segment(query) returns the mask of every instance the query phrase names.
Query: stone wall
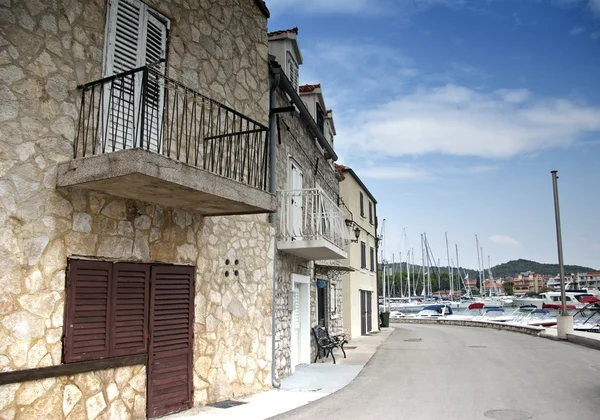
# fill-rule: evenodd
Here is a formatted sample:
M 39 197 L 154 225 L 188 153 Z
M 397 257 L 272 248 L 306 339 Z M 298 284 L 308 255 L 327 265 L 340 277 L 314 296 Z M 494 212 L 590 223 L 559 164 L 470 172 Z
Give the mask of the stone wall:
M 82 374 L 53 378 L 3 386 L 0 390 L 0 418 L 5 419 L 17 418 L 30 420 L 37 419 L 43 420 L 108 419 L 113 420 L 128 419 L 144 419 L 146 414 L 146 374 L 144 366 L 133 366 Z
M 217 217 L 206 218 L 185 211 L 73 189 L 55 190 L 57 164 L 72 158 L 79 103 L 77 85 L 101 78 L 107 0 L 3 0 L 0 4 L 0 261 L 4 262 L 0 277 L 0 370 L 9 371 L 55 365 L 61 362 L 66 260 L 72 256 L 134 261 L 193 264 L 197 266 L 194 363 L 195 403 L 212 402 L 264 389 L 270 385 L 272 263 L 274 230 L 264 216 Z M 148 1 L 171 20 L 168 47 L 168 75 L 266 124 L 268 118 L 268 84 L 266 19 L 251 0 L 161 1 Z M 115 391 L 108 373 L 96 372 L 78 375 L 85 382 L 100 378 L 98 387 L 87 387 L 73 381 L 79 392 L 69 387 L 71 379 L 59 378 L 0 387 L 0 400 L 5 408 L 0 413 L 3 418 L 30 418 L 20 393 L 35 386 L 41 406 L 63 400 L 68 388 L 78 400 L 68 418 L 109 418 L 115 404 L 108 393 Z M 90 417 L 88 404 L 91 399 L 107 406 Z M 128 414 L 111 418 L 137 417 L 140 409 L 126 404 Z M 138 399 L 146 397 L 143 389 L 137 392 Z
M 278 190 L 288 189 L 289 158 L 291 157 L 301 166 L 303 173 L 303 188 L 314 188 L 318 184 L 335 203 L 338 198 L 339 186 L 336 172 L 324 159 L 322 154 L 317 147 L 314 137 L 298 114 L 287 114 L 279 114 L 279 128 L 278 137 L 281 141 L 278 145 L 276 173 Z M 289 293 L 291 289 L 291 273 L 310 276 L 311 280 L 310 285 L 310 321 L 311 327 L 317 324 L 316 280 L 314 276 L 314 262 L 305 260 L 288 253 L 278 251 L 276 272 L 277 276 L 276 305 L 276 333 L 277 347 L 275 352 L 277 375 L 280 380 L 291 374 L 291 358 L 290 353 L 291 331 L 291 318 L 288 303 Z M 333 282 L 337 285 L 340 312 L 337 318 L 329 320 L 329 326 L 333 332 L 341 332 L 343 322 L 341 309 L 342 289 L 341 277 L 333 272 L 319 277 Z M 289 106 L 289 99 L 283 92 L 278 90 L 277 95 L 277 106 Z M 316 353 L 316 346 L 311 332 L 311 361 Z M 329 299 L 326 303 L 326 310 L 329 315 Z M 281 217 L 281 208 L 278 207 L 277 217 Z M 326 263 L 339 264 L 339 261 L 327 261 Z M 315 175 L 315 166 L 318 167 Z

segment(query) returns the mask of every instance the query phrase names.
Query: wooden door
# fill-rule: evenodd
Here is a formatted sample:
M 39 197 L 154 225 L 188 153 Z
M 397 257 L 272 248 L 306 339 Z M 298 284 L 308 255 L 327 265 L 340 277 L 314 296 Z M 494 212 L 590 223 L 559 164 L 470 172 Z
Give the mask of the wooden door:
M 373 331 L 372 330 L 372 291 L 367 291 L 369 292 L 365 292 L 366 298 L 366 318 L 367 332 Z
M 327 310 L 326 312 L 327 286 L 328 282 L 325 282 L 325 284 L 323 287 L 317 288 L 317 321 L 318 325 L 327 328 L 327 323 L 328 317 L 326 316 Z
M 148 353 L 147 410 L 148 417 L 156 417 L 191 408 L 193 404 L 193 326 L 194 304 L 194 268 L 178 266 L 153 266 L 151 275 L 150 342 Z
M 359 290 L 360 296 L 360 305 L 361 325 L 361 335 L 366 335 L 367 331 L 366 300 L 366 292 L 361 290 L 360 292 Z

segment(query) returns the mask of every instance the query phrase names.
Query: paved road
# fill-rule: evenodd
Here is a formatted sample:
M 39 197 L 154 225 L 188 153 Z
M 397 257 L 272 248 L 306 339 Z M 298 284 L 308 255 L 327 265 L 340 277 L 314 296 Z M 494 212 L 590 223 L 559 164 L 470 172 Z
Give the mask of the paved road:
M 356 419 L 477 420 L 497 419 L 502 420 L 600 420 L 600 351 L 552 340 L 490 329 L 431 325 L 402 325 L 397 328 L 352 383 L 338 392 L 308 405 L 276 417 L 276 419 L 303 419 L 352 420 Z

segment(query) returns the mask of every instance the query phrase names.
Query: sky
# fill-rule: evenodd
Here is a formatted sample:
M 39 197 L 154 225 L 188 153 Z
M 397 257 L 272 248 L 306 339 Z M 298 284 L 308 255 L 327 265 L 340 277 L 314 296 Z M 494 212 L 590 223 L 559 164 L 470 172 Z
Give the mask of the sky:
M 269 31 L 299 27 L 298 41 L 304 61 L 300 68 L 300 84 L 321 83 L 326 106 L 332 109 L 336 128 L 335 147 L 339 163 L 351 166 L 377 200 L 380 233 L 384 233 L 384 258 L 398 262 L 412 252 L 416 264 L 421 262 L 421 234 L 425 233 L 434 257 L 442 267 L 448 265 L 445 234 L 448 238 L 451 263 L 455 266 L 457 245 L 461 267 L 478 268 L 476 234 L 486 267 L 521 258 L 546 263 L 558 263 L 557 241 L 551 171 L 557 169 L 564 263 L 600 268 L 600 0 L 267 0 L 270 11 Z

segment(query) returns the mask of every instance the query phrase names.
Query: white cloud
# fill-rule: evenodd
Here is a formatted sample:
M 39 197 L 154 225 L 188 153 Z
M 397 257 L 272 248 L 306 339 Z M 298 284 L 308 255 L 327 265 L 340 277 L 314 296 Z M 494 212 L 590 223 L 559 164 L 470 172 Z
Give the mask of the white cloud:
M 573 27 L 569 33 L 572 35 L 579 35 L 583 33 L 585 31 L 585 27 L 581 26 L 575 26 L 574 29 Z
M 588 6 L 592 11 L 596 17 L 600 17 L 600 0 L 589 0 Z
M 596 18 L 600 18 L 600 0 L 554 0 L 554 3 L 560 6 L 564 6 L 569 7 L 575 5 L 583 5 L 591 11 Z
M 495 243 L 502 245 L 506 245 L 511 246 L 518 247 L 522 246 L 520 242 L 506 235 L 495 234 L 490 237 L 489 240 Z
M 600 132 L 600 108 L 588 106 L 561 99 L 534 99 L 527 90 L 498 90 L 491 93 L 484 93 L 462 86 L 449 84 L 439 87 L 420 88 L 382 104 L 344 115 L 338 123 L 338 145 L 348 157 L 369 154 L 374 157 L 396 157 L 410 155 L 439 154 L 493 158 L 505 158 L 552 148 L 572 146 L 580 137 L 593 132 Z
M 530 92 L 526 89 L 500 89 L 493 92 L 495 94 L 505 102 L 514 103 L 516 104 L 525 102 L 530 96 Z
M 595 32 L 590 34 L 590 38 L 593 40 L 598 40 L 600 37 L 600 32 Z
M 410 165 L 399 164 L 397 165 L 366 167 L 361 167 L 353 168 L 355 172 L 362 178 L 369 179 L 383 179 L 406 180 L 429 180 L 433 178 L 433 176 L 429 171 Z
M 374 43 L 359 40 L 353 44 L 326 42 L 320 42 L 313 46 L 303 49 L 304 63 L 300 68 L 300 80 L 302 84 L 311 83 L 322 83 L 326 106 L 335 108 L 338 103 L 346 110 L 364 105 L 359 101 L 365 93 L 382 92 L 393 92 L 401 90 L 407 83 L 420 73 L 414 66 L 413 60 L 397 49 Z

